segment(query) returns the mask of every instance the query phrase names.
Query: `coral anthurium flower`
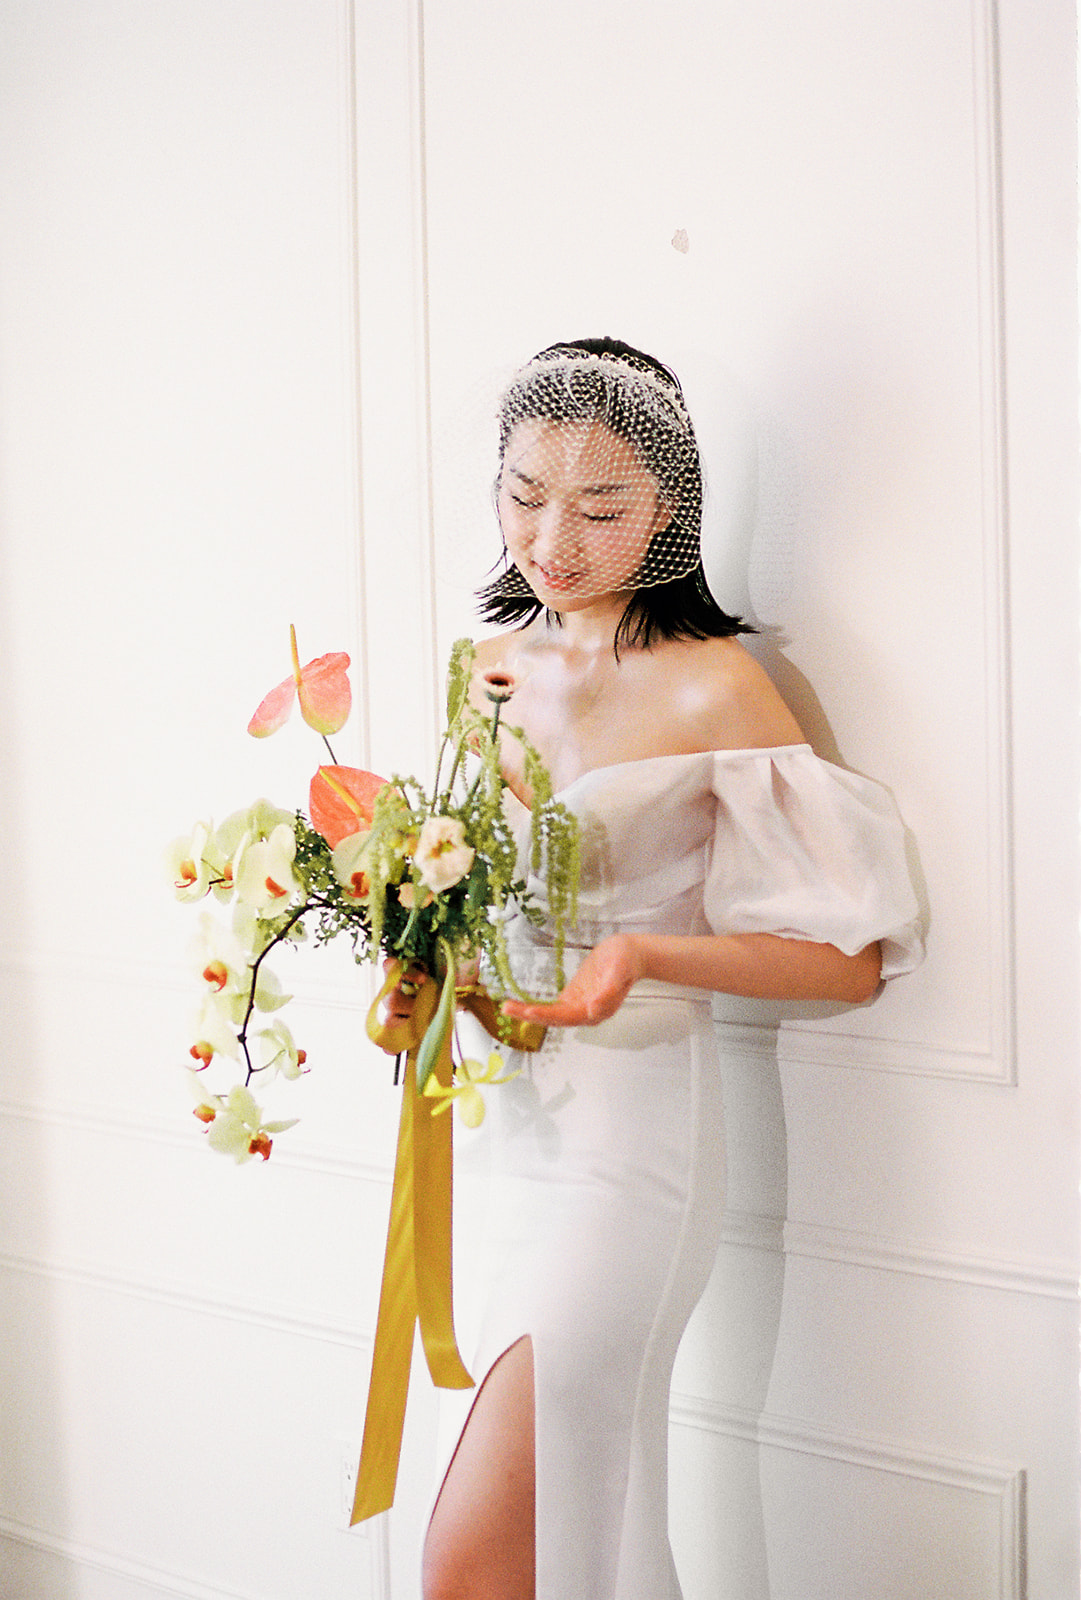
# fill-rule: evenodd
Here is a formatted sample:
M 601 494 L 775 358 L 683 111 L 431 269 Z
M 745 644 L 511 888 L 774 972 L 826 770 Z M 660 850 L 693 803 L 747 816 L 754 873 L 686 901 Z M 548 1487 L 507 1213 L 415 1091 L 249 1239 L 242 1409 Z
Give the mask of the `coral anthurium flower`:
M 248 733 L 255 737 L 268 737 L 284 724 L 292 709 L 294 697 L 298 698 L 302 717 L 309 726 L 324 736 L 338 731 L 347 720 L 351 706 L 351 692 L 346 672 L 351 661 L 347 653 L 333 652 L 314 659 L 302 668 L 299 661 L 295 629 L 291 624 L 290 637 L 294 672 L 265 696 L 248 724 Z
M 309 808 L 312 825 L 327 841 L 333 849 L 350 836 L 370 829 L 375 799 L 387 781 L 372 773 L 345 766 L 325 765 L 320 767 L 310 783 Z

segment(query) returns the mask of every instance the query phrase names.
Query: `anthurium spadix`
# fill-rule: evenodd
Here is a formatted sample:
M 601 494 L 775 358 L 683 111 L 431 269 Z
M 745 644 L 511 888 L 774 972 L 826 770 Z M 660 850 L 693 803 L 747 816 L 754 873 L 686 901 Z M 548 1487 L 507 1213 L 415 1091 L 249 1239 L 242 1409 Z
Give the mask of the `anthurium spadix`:
M 386 780 L 372 773 L 351 767 L 338 765 L 321 765 L 311 781 L 309 793 L 309 809 L 312 824 L 334 850 L 344 839 L 371 828 L 376 797 L 386 785 Z
M 304 667 L 300 665 L 295 629 L 291 624 L 290 635 L 293 673 L 265 696 L 248 724 L 248 733 L 255 737 L 265 737 L 277 731 L 289 717 L 294 700 L 298 698 L 303 721 L 323 736 L 339 731 L 347 719 L 351 706 L 351 691 L 347 675 L 350 659 L 347 653 L 333 652 L 314 659 Z

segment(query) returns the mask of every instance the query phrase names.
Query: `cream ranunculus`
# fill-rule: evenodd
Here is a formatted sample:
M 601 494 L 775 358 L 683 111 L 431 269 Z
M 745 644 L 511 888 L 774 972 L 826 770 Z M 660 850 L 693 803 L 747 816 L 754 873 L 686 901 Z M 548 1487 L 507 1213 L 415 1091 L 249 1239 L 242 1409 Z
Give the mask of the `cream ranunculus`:
M 421 829 L 414 857 L 414 864 L 422 882 L 436 893 L 441 893 L 457 884 L 470 872 L 476 852 L 466 843 L 464 825 L 457 819 L 443 816 L 427 818 Z

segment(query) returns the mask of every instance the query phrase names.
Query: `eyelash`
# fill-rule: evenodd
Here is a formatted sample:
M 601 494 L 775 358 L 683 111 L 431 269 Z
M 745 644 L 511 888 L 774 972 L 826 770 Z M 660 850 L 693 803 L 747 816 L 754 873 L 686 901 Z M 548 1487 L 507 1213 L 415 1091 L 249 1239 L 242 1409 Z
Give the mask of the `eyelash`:
M 621 519 L 625 512 L 621 511 L 605 514 L 592 514 L 584 512 L 579 513 L 584 519 L 592 523 L 604 523 L 613 522 Z M 543 508 L 544 501 L 530 502 L 512 493 L 510 497 L 515 504 L 525 509 L 535 510 Z

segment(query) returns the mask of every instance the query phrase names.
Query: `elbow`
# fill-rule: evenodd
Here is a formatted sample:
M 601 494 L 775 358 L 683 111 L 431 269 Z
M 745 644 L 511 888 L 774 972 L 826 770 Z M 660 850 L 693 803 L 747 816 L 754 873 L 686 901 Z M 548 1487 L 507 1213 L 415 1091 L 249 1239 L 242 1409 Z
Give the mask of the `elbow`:
M 843 992 L 836 997 L 851 1004 L 864 1004 L 873 998 L 881 983 L 882 953 L 880 944 L 875 942 L 853 956 L 847 958 L 843 980 Z

